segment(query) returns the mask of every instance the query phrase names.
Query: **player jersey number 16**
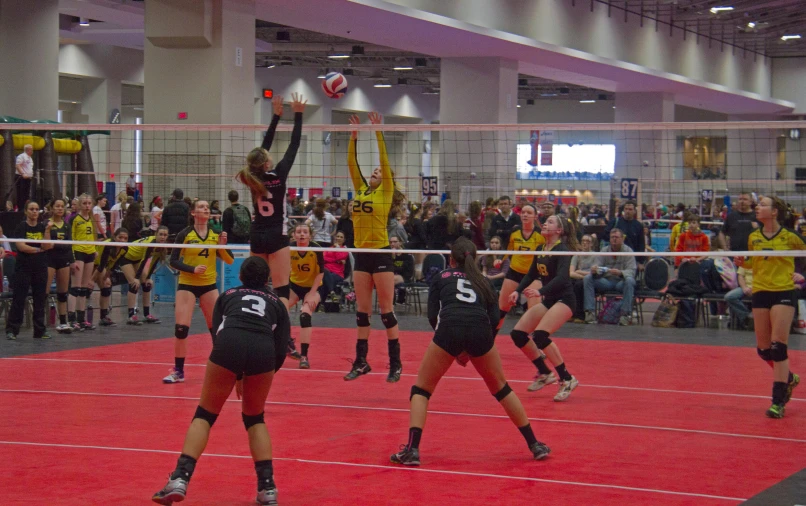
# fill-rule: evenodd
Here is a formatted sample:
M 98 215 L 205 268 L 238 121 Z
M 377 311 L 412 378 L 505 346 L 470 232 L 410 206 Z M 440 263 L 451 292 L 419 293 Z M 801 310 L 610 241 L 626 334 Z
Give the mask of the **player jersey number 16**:
M 261 215 L 267 217 L 271 217 L 274 213 L 274 206 L 271 201 L 272 197 L 273 197 L 271 193 L 267 191 L 265 196 L 260 198 L 258 205 L 258 209 Z

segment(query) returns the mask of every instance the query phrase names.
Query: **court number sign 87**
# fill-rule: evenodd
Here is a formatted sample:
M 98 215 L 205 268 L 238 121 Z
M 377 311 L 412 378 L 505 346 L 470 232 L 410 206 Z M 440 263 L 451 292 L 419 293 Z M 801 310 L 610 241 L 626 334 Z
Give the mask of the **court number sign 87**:
M 626 199 L 637 199 L 638 189 L 638 180 L 633 178 L 622 178 L 621 181 L 620 194 L 621 198 Z
M 434 196 L 434 197 L 438 196 L 438 178 L 434 176 L 435 177 L 422 177 L 421 180 L 422 195 L 427 197 Z

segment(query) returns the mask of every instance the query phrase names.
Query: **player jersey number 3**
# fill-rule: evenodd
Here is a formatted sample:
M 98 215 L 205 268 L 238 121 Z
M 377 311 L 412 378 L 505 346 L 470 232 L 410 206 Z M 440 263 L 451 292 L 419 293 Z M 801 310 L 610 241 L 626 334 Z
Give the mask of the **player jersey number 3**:
M 274 213 L 274 207 L 271 201 L 273 197 L 271 193 L 267 191 L 265 196 L 261 197 L 258 203 L 258 209 L 261 215 L 261 216 L 268 217 L 272 216 Z
M 244 307 L 243 306 L 242 311 L 262 317 L 266 316 L 265 315 L 266 301 L 262 298 L 257 296 L 251 295 L 246 295 L 242 297 L 242 301 L 254 302 L 250 308 Z
M 473 303 L 477 301 L 477 296 L 471 285 L 470 281 L 465 279 L 457 279 L 457 289 L 459 293 L 455 294 L 458 300 L 468 303 Z

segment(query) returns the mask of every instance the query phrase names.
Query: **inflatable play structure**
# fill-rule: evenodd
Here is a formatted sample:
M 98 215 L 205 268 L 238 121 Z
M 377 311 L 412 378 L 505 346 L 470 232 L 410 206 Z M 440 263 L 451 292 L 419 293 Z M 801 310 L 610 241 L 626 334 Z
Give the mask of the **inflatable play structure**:
M 83 172 L 77 178 L 75 194 L 87 193 L 94 196 L 97 192 L 94 169 L 88 139 L 88 135 L 109 135 L 109 131 L 66 131 L 57 129 L 58 122 L 47 120 L 29 121 L 17 118 L 0 116 L 0 197 L 8 194 L 7 200 L 15 201 L 14 190 L 16 156 L 21 153 L 25 144 L 30 144 L 34 151 L 33 155 L 35 172 L 34 185 L 34 195 L 39 195 L 43 202 L 48 202 L 54 195 L 64 195 L 66 189 L 60 188 L 57 155 L 69 155 L 71 159 L 70 171 Z M 36 130 L 26 129 L 26 125 L 54 124 L 53 130 Z

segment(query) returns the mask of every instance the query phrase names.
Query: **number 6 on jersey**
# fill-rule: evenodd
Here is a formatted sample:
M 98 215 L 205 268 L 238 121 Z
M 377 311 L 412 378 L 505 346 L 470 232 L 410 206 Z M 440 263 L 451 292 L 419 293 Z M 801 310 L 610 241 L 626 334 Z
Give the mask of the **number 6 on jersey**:
M 258 209 L 261 215 L 267 217 L 274 215 L 274 205 L 270 202 L 273 197 L 271 193 L 267 191 L 265 196 L 261 197 L 258 203 Z

